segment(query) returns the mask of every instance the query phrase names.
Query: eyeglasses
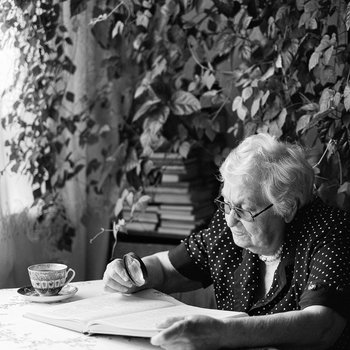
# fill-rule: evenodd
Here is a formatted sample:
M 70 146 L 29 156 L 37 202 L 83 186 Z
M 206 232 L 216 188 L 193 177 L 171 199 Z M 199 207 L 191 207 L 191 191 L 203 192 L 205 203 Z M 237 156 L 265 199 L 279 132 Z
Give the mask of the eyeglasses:
M 253 222 L 255 218 L 273 206 L 273 204 L 268 205 L 266 208 L 259 212 L 253 215 L 249 210 L 241 209 L 243 208 L 236 207 L 227 202 L 223 201 L 218 200 L 220 199 L 215 199 L 214 201 L 218 207 L 218 209 L 227 215 L 229 215 L 233 209 L 236 218 L 240 220 L 243 220 L 249 222 Z

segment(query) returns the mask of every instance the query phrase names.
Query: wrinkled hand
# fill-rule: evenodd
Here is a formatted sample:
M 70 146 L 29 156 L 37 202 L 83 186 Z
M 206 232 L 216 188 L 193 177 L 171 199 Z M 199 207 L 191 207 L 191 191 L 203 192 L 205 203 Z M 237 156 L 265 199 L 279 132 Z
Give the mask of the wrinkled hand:
M 168 318 L 163 324 L 159 325 L 160 327 L 165 329 L 151 338 L 151 344 L 169 350 L 198 350 L 196 349 L 205 350 L 218 349 L 222 346 L 221 342 L 223 341 L 222 331 L 224 327 L 224 323 L 222 321 L 206 316 L 199 315 L 195 316 L 189 316 Z
M 138 288 L 134 286 L 129 277 L 125 269 L 124 264 L 122 259 L 115 259 L 107 265 L 106 269 L 103 276 L 103 281 L 105 286 L 105 290 L 109 291 L 125 293 L 134 293 Z

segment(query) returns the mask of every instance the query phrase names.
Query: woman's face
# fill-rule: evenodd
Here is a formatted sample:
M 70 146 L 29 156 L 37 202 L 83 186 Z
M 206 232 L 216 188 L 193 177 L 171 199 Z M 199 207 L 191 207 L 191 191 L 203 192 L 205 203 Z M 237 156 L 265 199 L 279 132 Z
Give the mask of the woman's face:
M 257 254 L 270 255 L 274 254 L 284 241 L 284 235 L 285 223 L 283 218 L 273 213 L 273 206 L 259 215 L 251 222 L 237 219 L 232 209 L 230 214 L 225 214 L 226 221 L 231 230 L 232 236 L 235 244 L 243 248 L 248 249 L 252 252 Z M 222 193 L 224 200 L 234 206 L 250 211 L 253 215 L 265 209 L 270 203 L 263 200 L 259 184 L 257 182 L 249 185 L 245 184 L 239 176 L 230 178 L 230 182 L 224 182 Z

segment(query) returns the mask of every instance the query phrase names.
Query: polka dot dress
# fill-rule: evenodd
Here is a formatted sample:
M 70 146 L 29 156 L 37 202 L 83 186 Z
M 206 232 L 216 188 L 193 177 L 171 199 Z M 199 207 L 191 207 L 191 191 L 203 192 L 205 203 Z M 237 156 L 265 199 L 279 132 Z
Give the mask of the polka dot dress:
M 208 229 L 193 233 L 178 246 L 169 252 L 169 258 L 176 269 L 186 277 L 201 281 L 204 287 L 213 284 L 218 308 L 227 310 L 242 311 L 246 312 L 250 315 L 263 315 L 302 309 L 312 305 L 322 305 L 332 308 L 349 320 L 350 316 L 350 215 L 337 209 L 326 206 L 320 199 L 316 198 L 312 203 L 300 209 L 294 219 L 286 228 L 286 237 L 283 249 L 281 261 L 275 273 L 271 288 L 263 298 L 257 299 L 260 274 L 260 262 L 257 255 L 235 245 L 230 231 L 226 224 L 223 214 L 219 210 L 215 215 Z M 331 349 L 350 349 L 350 328 L 348 324 L 339 340 Z

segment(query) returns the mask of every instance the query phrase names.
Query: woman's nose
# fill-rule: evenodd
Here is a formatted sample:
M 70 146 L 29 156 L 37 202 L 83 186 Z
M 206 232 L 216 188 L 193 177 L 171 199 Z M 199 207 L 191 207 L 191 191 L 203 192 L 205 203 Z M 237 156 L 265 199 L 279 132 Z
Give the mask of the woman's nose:
M 235 226 L 240 220 L 238 219 L 236 214 L 234 210 L 231 210 L 229 214 L 225 214 L 225 218 L 228 226 L 231 227 Z

